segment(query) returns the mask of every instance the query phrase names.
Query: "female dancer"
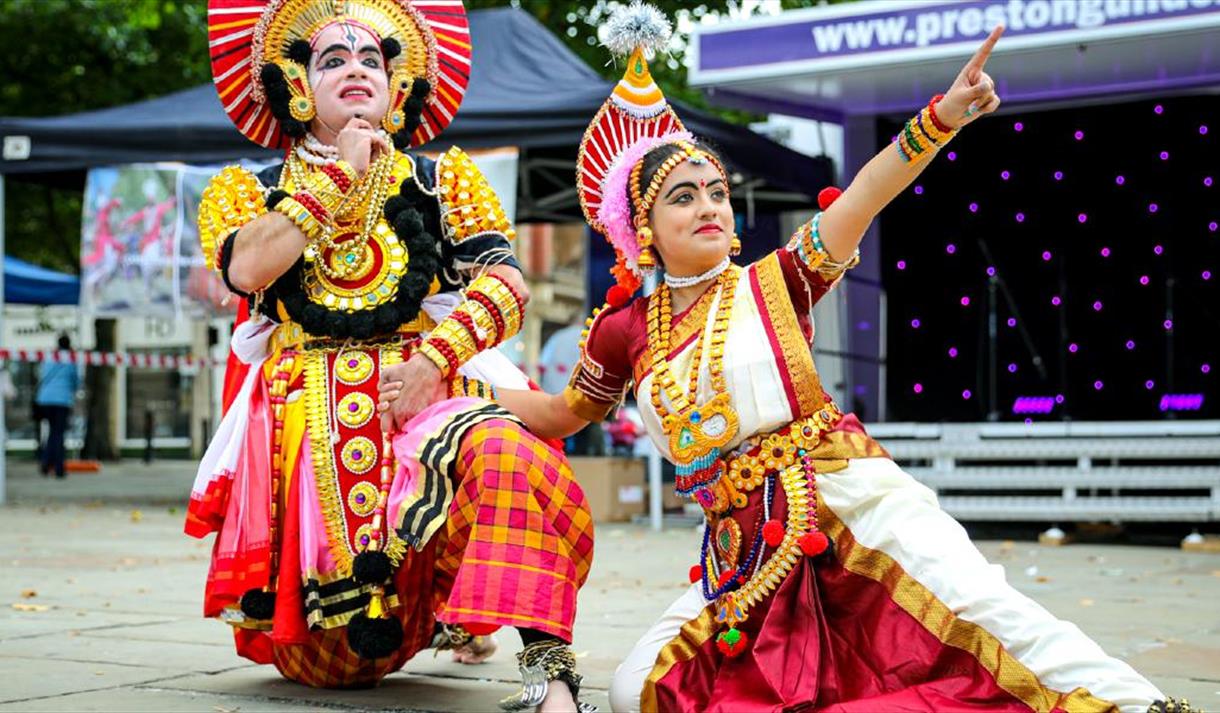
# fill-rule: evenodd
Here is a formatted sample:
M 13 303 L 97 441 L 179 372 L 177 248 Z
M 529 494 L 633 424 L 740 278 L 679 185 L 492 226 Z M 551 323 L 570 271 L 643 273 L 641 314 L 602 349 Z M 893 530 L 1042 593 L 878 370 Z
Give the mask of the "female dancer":
M 957 523 L 939 509 L 932 493 L 901 470 L 850 414 L 844 414 L 823 390 L 811 359 L 809 309 L 858 261 L 856 248 L 873 217 L 920 173 L 931 157 L 960 130 L 1001 104 L 983 67 L 1003 29 L 993 31 L 946 92 L 912 118 L 898 138 L 869 162 L 841 196 L 795 233 L 787 245 L 744 269 L 729 262 L 737 246 L 726 174 L 715 154 L 684 131 L 649 76 L 640 37 L 661 37 L 655 11 L 635 6 L 609 28 L 618 50 L 632 51 L 626 74 L 585 135 L 580 160 L 580 191 L 587 218 L 618 249 L 617 285 L 591 323 L 579 367 L 563 395 L 501 391 L 500 400 L 536 433 L 558 437 L 608 415 L 633 383 L 647 430 L 663 454 L 678 466 L 677 489 L 702 505 L 708 520 L 702 550 L 691 572 L 692 585 L 643 636 L 615 674 L 610 697 L 615 710 L 722 711 L 810 709 L 844 711 L 1041 710 L 1142 710 L 1164 696 L 1126 664 L 1106 656 L 1094 642 L 1007 585 L 1001 569 L 986 562 Z M 664 283 L 649 297 L 630 299 L 641 269 L 653 264 L 665 268 Z

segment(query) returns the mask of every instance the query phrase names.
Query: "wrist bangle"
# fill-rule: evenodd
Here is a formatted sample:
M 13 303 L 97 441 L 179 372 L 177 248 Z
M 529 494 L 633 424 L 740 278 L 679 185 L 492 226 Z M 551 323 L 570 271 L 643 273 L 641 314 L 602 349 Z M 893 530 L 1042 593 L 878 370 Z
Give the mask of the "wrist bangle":
M 942 132 L 947 133 L 951 133 L 953 128 L 943 123 L 939 118 L 936 112 L 935 106 L 937 102 L 944 98 L 944 94 L 937 94 L 929 101 L 928 108 L 930 117 L 935 127 Z

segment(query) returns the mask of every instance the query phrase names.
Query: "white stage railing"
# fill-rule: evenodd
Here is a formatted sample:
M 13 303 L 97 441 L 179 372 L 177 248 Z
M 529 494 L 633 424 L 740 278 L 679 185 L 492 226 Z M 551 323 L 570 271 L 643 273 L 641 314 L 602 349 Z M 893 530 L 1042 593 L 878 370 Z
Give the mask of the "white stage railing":
M 909 473 L 937 492 L 942 508 L 960 520 L 1075 522 L 1102 521 L 1220 521 L 1220 421 L 1158 421 L 1154 422 L 1090 422 L 938 424 L 899 423 L 875 424 L 867 429 Z

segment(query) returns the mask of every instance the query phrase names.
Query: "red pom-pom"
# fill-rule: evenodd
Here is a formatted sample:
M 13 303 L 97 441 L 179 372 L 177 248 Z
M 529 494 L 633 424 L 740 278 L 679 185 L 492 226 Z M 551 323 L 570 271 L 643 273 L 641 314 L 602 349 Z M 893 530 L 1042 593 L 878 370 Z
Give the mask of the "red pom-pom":
M 492 634 L 501 628 L 499 624 L 483 623 L 462 623 L 461 626 L 474 636 L 486 636 Z
M 729 570 L 722 573 L 721 574 L 718 585 L 720 587 L 724 587 L 736 577 L 736 572 L 733 570 Z
M 719 651 L 727 657 L 731 658 L 739 655 L 744 652 L 749 642 L 748 636 L 736 628 L 732 628 L 727 631 L 721 633 L 717 638 L 716 644 Z
M 763 525 L 762 534 L 763 538 L 767 545 L 771 547 L 777 547 L 783 540 L 785 533 L 785 528 L 783 524 L 777 520 L 769 520 Z
M 620 307 L 628 302 L 631 298 L 631 293 L 621 286 L 616 284 L 612 286 L 607 290 L 606 297 L 606 302 L 612 307 Z
M 823 189 L 819 192 L 817 198 L 820 209 L 825 211 L 842 194 L 842 190 L 834 186 L 830 186 Z
M 802 551 L 806 556 L 813 557 L 821 554 L 826 551 L 829 545 L 829 540 L 825 534 L 821 532 L 811 532 L 799 538 L 798 543 Z
M 701 581 L 702 577 L 702 569 L 700 565 L 693 565 L 689 571 L 689 579 L 691 583 L 695 583 Z

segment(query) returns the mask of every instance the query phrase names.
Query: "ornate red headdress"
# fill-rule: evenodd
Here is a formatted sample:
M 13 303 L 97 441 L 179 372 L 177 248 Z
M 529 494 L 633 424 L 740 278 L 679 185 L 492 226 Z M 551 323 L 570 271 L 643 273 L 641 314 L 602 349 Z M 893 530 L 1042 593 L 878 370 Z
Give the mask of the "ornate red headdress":
M 313 95 L 300 56 L 293 46 L 309 42 L 321 30 L 340 19 L 364 27 L 383 44 L 400 50 L 390 60 L 391 109 L 384 124 L 400 145 L 420 146 L 438 135 L 453 119 L 465 93 L 470 73 L 471 46 L 468 22 L 462 0 L 208 0 L 209 47 L 214 80 L 223 107 L 242 134 L 264 147 L 284 148 L 290 145 L 293 137 L 284 125 L 309 121 Z M 402 106 L 413 99 L 420 103 L 417 121 L 404 116 Z M 275 78 L 275 86 L 267 86 L 267 77 Z
M 617 262 L 612 270 L 619 286 L 631 293 L 638 289 L 642 269 L 648 268 L 648 232 L 639 216 L 646 222 L 647 209 L 651 207 L 645 186 L 639 186 L 638 166 L 646 154 L 664 144 L 679 144 L 691 160 L 716 160 L 693 147 L 693 139 L 669 105 L 648 71 L 647 55 L 664 49 L 670 35 L 670 24 L 660 11 L 639 1 L 616 12 L 607 24 L 606 46 L 617 56 L 628 55 L 626 72 L 592 121 L 582 140 L 578 157 L 578 191 L 581 207 L 589 224 L 604 235 L 616 250 Z

